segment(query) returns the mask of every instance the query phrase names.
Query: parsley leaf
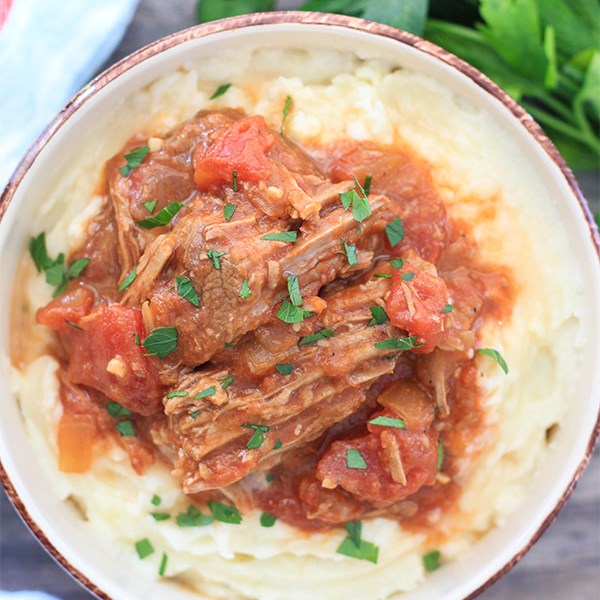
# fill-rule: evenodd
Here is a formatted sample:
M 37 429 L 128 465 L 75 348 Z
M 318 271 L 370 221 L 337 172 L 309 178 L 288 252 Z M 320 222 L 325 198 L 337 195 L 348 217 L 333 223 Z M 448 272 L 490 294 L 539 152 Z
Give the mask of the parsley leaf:
M 208 250 L 207 255 L 213 266 L 217 270 L 221 270 L 221 265 L 220 258 L 225 256 L 225 252 L 222 252 L 214 250 Z
M 361 190 L 361 195 L 354 189 L 339 194 L 344 210 L 348 210 L 352 205 L 353 217 L 359 223 L 363 221 L 371 215 L 371 210 L 367 195 L 362 187 L 354 176 L 355 185 Z
M 450 304 L 446 304 L 442 310 L 441 311 L 440 310 L 441 314 L 448 313 L 452 313 L 453 311 L 453 306 Z
M 173 202 L 158 212 L 157 214 L 137 222 L 138 226 L 146 229 L 150 229 L 167 225 L 176 214 L 185 206 L 179 202 Z
M 154 548 L 151 543 L 147 538 L 145 538 L 135 543 L 135 548 L 138 555 L 141 560 L 154 553 Z
M 168 559 L 168 555 L 164 552 L 162 554 L 161 562 L 159 568 L 158 574 L 162 577 L 165 575 L 167 564 Z
M 284 137 L 284 129 L 286 120 L 292 107 L 292 98 L 288 95 L 286 98 L 283 110 L 282 119 L 280 127 L 280 133 L 281 137 Z
M 386 235 L 391 247 L 393 248 L 403 239 L 404 235 L 404 228 L 402 222 L 400 218 L 394 218 L 385 228 Z
M 400 429 L 406 429 L 406 424 L 404 420 L 399 418 L 395 418 L 382 416 L 380 416 L 369 421 L 369 424 L 385 427 Z
M 403 268 L 407 261 L 405 259 L 399 258 L 395 258 L 397 259 L 392 259 L 389 261 L 391 266 L 396 270 L 399 270 Z
M 194 396 L 194 399 L 199 399 L 211 396 L 215 394 L 216 392 L 216 386 L 213 385 L 205 389 Z
M 29 251 L 38 272 L 45 270 L 51 266 L 53 262 L 48 255 L 47 252 L 45 237 L 45 232 L 41 232 L 37 237 L 31 239 L 29 245 Z
M 369 561 L 377 565 L 379 548 L 370 542 L 359 540 L 359 545 L 356 544 L 350 535 L 347 535 L 344 539 L 336 551 L 336 552 L 352 558 Z
M 161 497 L 155 494 L 152 498 L 150 502 L 155 506 L 156 506 L 160 505 L 161 501 Z
M 250 297 L 252 293 L 248 283 L 246 279 L 244 279 L 241 288 L 239 295 L 242 299 L 246 299 Z
M 277 517 L 276 516 L 266 512 L 262 512 L 260 519 L 260 523 L 262 527 L 266 527 L 267 528 L 272 527 L 275 523 L 277 519 Z
M 317 342 L 326 338 L 330 338 L 334 336 L 334 331 L 331 329 L 321 329 L 314 333 L 303 337 L 299 340 L 299 345 L 309 345 Z
M 358 469 L 362 470 L 367 469 L 367 464 L 359 450 L 350 448 L 346 450 L 346 467 L 353 469 Z
M 417 344 L 417 336 L 411 336 L 409 337 L 403 337 L 391 338 L 375 344 L 375 348 L 380 349 L 409 350 L 422 347 L 423 343 Z
M 292 243 L 297 241 L 297 231 L 286 231 L 277 233 L 267 234 L 261 237 L 260 239 L 268 241 L 279 241 Z
M 509 371 L 508 366 L 504 359 L 498 351 L 494 349 L 488 348 L 484 348 L 476 350 L 476 354 L 482 354 L 490 357 L 495 360 L 504 372 L 507 375 Z
M 158 202 L 158 200 L 151 200 L 153 201 L 144 202 L 143 204 L 144 206 L 151 215 L 154 211 Z
M 123 280 L 119 286 L 118 288 L 118 292 L 122 292 L 123 291 L 127 288 L 134 282 L 137 277 L 137 266 L 132 269 L 132 270 Z
M 139 167 L 150 150 L 149 146 L 147 145 L 134 150 L 127 154 L 123 156 L 126 161 L 126 165 L 118 169 L 123 177 L 128 177 L 131 172 L 136 168 Z
M 292 373 L 294 366 L 290 363 L 280 363 L 275 365 L 276 370 L 283 375 L 289 375 Z
M 132 415 L 132 411 L 128 409 L 120 404 L 116 402 L 111 401 L 106 404 L 107 411 L 111 417 L 118 418 L 127 417 Z
M 372 177 L 373 176 L 370 175 L 366 176 L 365 181 L 363 187 L 363 191 L 364 195 L 368 197 L 370 193 L 371 184 L 372 182 Z
M 287 286 L 291 303 L 296 307 L 301 307 L 303 302 L 300 290 L 298 276 L 294 275 L 290 275 L 287 279 Z
M 369 308 L 372 315 L 372 318 L 368 324 L 368 327 L 385 323 L 389 319 L 384 309 L 380 305 L 376 305 Z
M 352 244 L 347 244 L 345 240 L 342 240 L 342 244 L 346 255 L 348 264 L 351 266 L 358 265 L 357 250 L 356 245 Z
M 178 339 L 178 333 L 176 327 L 160 327 L 153 330 L 150 334 L 144 341 L 142 345 L 152 355 L 157 355 L 161 360 L 176 350 Z
M 224 206 L 223 211 L 225 220 L 228 221 L 231 219 L 237 208 L 238 207 L 234 204 L 228 204 Z
M 373 276 L 377 278 L 381 278 L 390 279 L 392 278 L 392 274 L 388 273 L 375 273 Z
M 162 521 L 167 520 L 171 517 L 169 513 L 161 512 L 151 512 L 150 515 L 152 516 L 154 520 L 158 522 Z
M 288 300 L 284 300 L 276 315 L 282 321 L 290 324 L 302 322 L 307 318 L 315 316 L 315 313 L 303 309 L 295 306 Z
M 214 519 L 225 523 L 234 524 L 240 524 L 242 521 L 242 517 L 238 509 L 234 506 L 229 505 L 214 501 L 208 501 L 208 505 Z
M 410 282 L 415 277 L 415 273 L 413 272 L 408 272 L 400 274 L 401 279 L 402 279 L 407 282 Z
M 226 83 L 219 86 L 214 93 L 210 96 L 209 100 L 213 100 L 225 94 L 231 86 L 233 84 L 229 83 Z
M 439 472 L 442 466 L 444 461 L 445 455 L 444 449 L 441 441 L 439 441 L 438 444 L 438 453 L 437 459 L 436 468 Z
M 187 278 L 179 276 L 176 276 L 177 290 L 178 295 L 190 302 L 193 306 L 198 307 L 200 303 L 198 294 L 191 281 Z
M 189 392 L 185 390 L 176 390 L 178 391 L 173 391 L 168 393 L 166 396 L 167 400 L 175 397 L 184 397 L 189 395 Z
M 132 423 L 130 420 L 125 420 L 118 422 L 115 426 L 121 437 L 135 437 L 136 433 Z
M 347 521 L 345 524 L 346 531 L 347 531 L 350 538 L 357 548 L 360 546 L 362 529 L 362 523 L 359 521 Z
M 190 505 L 185 513 L 179 513 L 176 517 L 176 522 L 179 527 L 193 527 L 206 526 L 213 522 L 213 518 L 202 514 L 200 510 L 194 505 Z
M 264 443 L 265 439 L 264 434 L 269 431 L 269 427 L 262 425 L 255 425 L 246 423 L 241 425 L 242 427 L 254 430 L 254 432 L 250 439 L 246 445 L 247 449 L 256 449 L 260 447 Z
M 422 559 L 424 567 L 427 572 L 431 572 L 436 570 L 440 568 L 440 562 L 441 554 L 438 550 L 434 550 L 429 552 L 422 556 Z
M 232 187 L 234 192 L 237 192 L 238 190 L 238 185 L 237 170 L 233 170 L 232 173 Z
M 233 382 L 234 381 L 234 377 L 230 375 L 224 379 L 220 382 L 220 385 L 223 390 L 227 389 Z

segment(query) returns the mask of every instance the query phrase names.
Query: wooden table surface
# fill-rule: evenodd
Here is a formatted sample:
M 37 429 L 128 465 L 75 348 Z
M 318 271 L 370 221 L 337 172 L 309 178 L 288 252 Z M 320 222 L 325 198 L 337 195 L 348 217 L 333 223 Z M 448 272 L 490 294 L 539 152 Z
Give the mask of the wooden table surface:
M 517 599 L 522 600 L 598 600 L 600 596 L 600 449 L 597 448 L 592 460 L 571 498 L 554 523 L 525 557 L 511 572 L 479 597 L 483 600 Z M 53 561 L 25 526 L 0 488 L 0 589 L 9 590 L 36 589 L 53 594 L 64 600 L 87 600 L 95 597 L 83 589 Z M 144 45 L 170 33 L 194 25 L 195 0 L 142 0 L 123 40 L 106 66 Z M 599 210 L 599 172 L 577 173 L 582 190 L 595 211 Z

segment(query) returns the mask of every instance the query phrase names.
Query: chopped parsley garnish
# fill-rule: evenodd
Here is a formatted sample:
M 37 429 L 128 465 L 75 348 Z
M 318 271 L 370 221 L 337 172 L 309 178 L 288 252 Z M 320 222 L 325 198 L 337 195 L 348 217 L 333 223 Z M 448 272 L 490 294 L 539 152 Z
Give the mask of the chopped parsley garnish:
M 280 363 L 275 365 L 276 370 L 283 375 L 289 375 L 292 373 L 293 369 L 294 368 L 292 364 L 288 363 Z
M 213 100 L 225 94 L 231 86 L 233 84 L 229 83 L 225 83 L 225 84 L 220 85 L 216 90 L 210 97 L 211 98 L 208 99 Z
M 148 145 L 136 149 L 129 153 L 124 155 L 124 159 L 126 160 L 126 165 L 119 168 L 120 173 L 124 177 L 128 177 L 131 172 L 136 168 L 139 167 L 147 155 L 151 151 Z
M 367 469 L 367 465 L 362 455 L 359 450 L 350 448 L 346 450 L 346 467 L 353 469 L 358 469 L 362 470 Z
M 221 270 L 221 265 L 220 258 L 224 256 L 225 252 L 218 251 L 214 250 L 208 250 L 207 255 L 213 266 L 217 270 Z
M 275 478 L 273 474 L 268 473 L 265 477 L 265 480 L 268 482 L 272 482 Z
M 356 245 L 352 244 L 348 244 L 345 240 L 342 240 L 343 249 L 346 255 L 348 264 L 351 266 L 358 265 L 357 250 Z
M 192 419 L 196 419 L 200 413 L 200 410 L 196 410 L 189 414 L 189 415 Z
M 135 437 L 136 433 L 131 421 L 129 419 L 118 422 L 115 426 L 121 437 Z
M 441 441 L 439 441 L 438 444 L 437 460 L 436 467 L 438 471 L 440 470 L 442 466 L 444 461 L 445 455 L 444 449 Z
M 476 354 L 482 354 L 490 357 L 495 360 L 504 372 L 507 375 L 509 370 L 507 364 L 504 359 L 498 351 L 494 349 L 490 348 L 484 348 L 476 350 Z
M 268 241 L 279 241 L 292 243 L 297 241 L 297 231 L 284 231 L 286 232 L 281 232 L 263 235 L 260 239 Z
M 135 548 L 138 555 L 141 560 L 154 553 L 154 548 L 151 543 L 147 538 L 145 538 L 135 543 Z
M 389 260 L 390 264 L 395 270 L 399 270 L 403 268 L 407 261 L 405 259 L 399 258 Z
M 299 345 L 309 345 L 317 342 L 324 339 L 333 337 L 334 333 L 333 329 L 321 329 L 314 333 L 303 337 L 299 340 Z
M 152 516 L 154 520 L 158 522 L 162 521 L 167 520 L 171 517 L 169 513 L 161 512 L 151 512 L 150 515 Z
M 246 279 L 244 279 L 241 288 L 239 295 L 242 299 L 246 299 L 250 297 L 251 295 L 251 290 L 248 283 Z
M 372 315 L 372 318 L 368 324 L 368 327 L 385 323 L 389 319 L 383 307 L 379 306 L 380 305 L 376 305 L 369 308 Z
M 65 272 L 65 258 L 64 253 L 60 253 L 55 260 L 51 259 L 47 252 L 45 237 L 45 232 L 41 232 L 37 237 L 30 240 L 29 247 L 29 251 L 38 272 L 45 271 L 46 278 L 46 282 L 56 287 L 52 297 L 56 297 L 64 292 L 68 284 L 73 278 L 78 277 L 89 263 L 91 259 L 83 258 L 75 260 Z
M 369 424 L 385 427 L 400 429 L 406 429 L 406 424 L 404 420 L 399 418 L 395 418 L 382 416 L 380 416 L 369 421 Z
M 116 418 L 120 418 L 127 417 L 132 415 L 132 411 L 128 409 L 120 404 L 116 402 L 111 401 L 106 404 L 107 411 L 111 417 Z
M 290 324 L 302 322 L 307 318 L 315 316 L 315 313 L 303 309 L 294 305 L 287 299 L 283 301 L 281 306 L 276 315 L 281 320 L 286 323 Z
M 157 214 L 137 222 L 139 226 L 146 229 L 150 229 L 167 225 L 176 214 L 185 206 L 179 202 L 173 202 L 158 212 Z
M 71 327 L 77 330 L 83 331 L 83 329 L 76 324 L 72 322 L 65 319 L 65 322 Z
M 436 570 L 441 567 L 440 562 L 441 554 L 439 550 L 434 550 L 429 552 L 422 556 L 422 559 L 424 567 L 427 572 L 431 572 Z
M 301 307 L 303 302 L 300 290 L 298 276 L 294 275 L 290 275 L 287 279 L 287 286 L 291 303 L 296 307 Z
M 134 342 L 137 346 L 141 346 L 141 343 L 140 338 L 138 333 L 136 333 L 134 337 Z
M 194 287 L 192 282 L 188 278 L 177 276 L 176 279 L 177 287 L 177 291 L 178 295 L 185 299 L 189 302 L 195 307 L 199 307 L 200 302 L 198 293 Z
M 260 519 L 260 522 L 261 526 L 268 528 L 273 526 L 278 518 L 276 516 L 266 512 L 262 512 Z
M 214 519 L 225 523 L 236 524 L 240 524 L 242 521 L 242 517 L 238 509 L 234 506 L 229 505 L 214 501 L 208 501 L 208 505 Z
M 160 505 L 161 501 L 161 497 L 155 494 L 152 498 L 150 502 L 155 506 L 156 506 Z
M 117 291 L 121 292 L 125 290 L 127 288 L 134 282 L 137 277 L 137 266 L 130 271 L 130 272 L 123 280 L 119 286 Z
M 446 304 L 442 310 L 440 311 L 442 314 L 445 313 L 452 313 L 453 311 L 453 306 L 450 304 Z
M 168 399 L 170 399 L 176 397 L 183 397 L 188 396 L 189 392 L 185 390 L 179 390 L 177 391 L 173 391 L 168 393 L 166 397 Z
M 234 170 L 232 172 L 232 187 L 234 192 L 237 192 L 238 190 L 238 185 L 237 172 L 238 171 Z
M 220 385 L 223 390 L 227 389 L 233 382 L 234 381 L 234 377 L 230 375 L 224 379 L 220 382 Z
M 406 272 L 408 273 L 404 273 L 400 274 L 400 276 L 404 281 L 409 282 L 415 277 L 415 273 L 413 272 Z
M 375 348 L 380 349 L 407 350 L 423 347 L 423 343 L 417 344 L 417 336 L 411 336 L 409 337 L 403 337 L 391 338 L 375 344 Z
M 234 204 L 228 204 L 223 207 L 223 209 L 224 217 L 226 221 L 229 221 L 235 212 L 237 208 L 238 207 Z
M 269 427 L 262 425 L 255 425 L 246 423 L 241 425 L 242 427 L 254 430 L 254 432 L 252 436 L 246 445 L 247 449 L 256 449 L 262 446 L 265 440 L 264 434 L 269 431 Z
M 377 278 L 381 278 L 390 279 L 392 278 L 392 274 L 386 273 L 375 273 L 373 276 Z
M 164 358 L 177 349 L 178 333 L 176 327 L 160 327 L 153 330 L 147 338 L 143 341 L 143 346 L 151 355 L 155 355 L 162 359 Z
M 348 534 L 337 549 L 336 552 L 350 557 L 369 561 L 377 565 L 379 548 L 370 542 L 365 541 L 361 539 L 361 534 L 362 526 L 360 522 L 353 521 L 345 523 Z
M 154 199 L 156 200 L 148 201 L 143 203 L 144 207 L 147 209 L 148 213 L 152 214 L 157 206 L 158 200 Z
M 292 106 L 292 98 L 288 95 L 286 98 L 283 110 L 282 119 L 280 127 L 280 133 L 281 137 L 284 137 L 284 129 L 286 120 L 289 114 L 290 110 Z
M 203 514 L 195 505 L 190 505 L 185 513 L 179 513 L 176 517 L 176 522 L 179 527 L 197 527 L 206 526 L 213 522 L 213 518 Z
M 235 344 L 230 342 L 225 342 L 224 344 L 224 348 L 231 348 L 235 347 Z
M 278 438 L 275 444 L 274 449 L 276 450 L 280 449 L 283 445 L 282 440 Z
M 401 219 L 397 217 L 388 224 L 385 228 L 386 235 L 390 244 L 392 248 L 396 246 L 404 237 L 404 228 Z
M 373 176 L 370 175 L 366 176 L 365 181 L 363 187 L 363 191 L 364 195 L 368 197 L 370 193 L 371 184 L 372 182 L 372 177 Z
M 216 390 L 216 386 L 213 385 L 205 389 L 194 396 L 194 399 L 199 399 L 211 396 L 215 394 Z
M 41 232 L 37 237 L 31 239 L 29 245 L 29 251 L 38 272 L 48 269 L 53 263 L 52 259 L 48 256 L 47 251 L 45 237 L 45 232 Z
M 358 181 L 354 178 L 355 184 L 361 191 L 360 195 L 355 189 L 340 193 L 340 197 L 344 210 L 348 211 L 352 205 L 353 217 L 359 223 L 363 221 L 371 215 L 370 205 L 365 191 Z
M 168 560 L 168 555 L 164 552 L 163 552 L 159 569 L 158 573 L 162 578 L 165 574 Z

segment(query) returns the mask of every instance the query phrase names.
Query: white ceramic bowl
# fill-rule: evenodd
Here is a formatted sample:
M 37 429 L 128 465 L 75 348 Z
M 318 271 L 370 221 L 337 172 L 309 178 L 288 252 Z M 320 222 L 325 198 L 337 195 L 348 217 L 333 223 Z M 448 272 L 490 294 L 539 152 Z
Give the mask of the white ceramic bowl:
M 8 185 L 0 202 L 0 278 L 6 284 L 0 290 L 0 389 L 8 390 L 6 363 L 12 287 L 5 282 L 14 281 L 16 264 L 27 244 L 29 220 L 43 199 L 46 182 L 63 169 L 71 148 L 77 147 L 92 124 L 112 112 L 116 103 L 189 60 L 197 60 L 223 50 L 253 45 L 277 45 L 350 50 L 359 46 L 433 78 L 493 115 L 526 156 L 530 167 L 553 191 L 552 198 L 571 244 L 572 259 L 579 264 L 588 286 L 588 297 L 582 318 L 590 333 L 578 387 L 572 391 L 571 404 L 554 445 L 548 449 L 541 471 L 523 504 L 502 528 L 490 531 L 462 559 L 430 575 L 424 585 L 403 597 L 407 600 L 468 598 L 486 588 L 518 561 L 551 522 L 568 497 L 591 454 L 599 426 L 600 380 L 600 315 L 596 308 L 600 305 L 599 237 L 588 209 L 572 175 L 551 143 L 527 114 L 501 90 L 479 72 L 443 50 L 416 37 L 382 25 L 346 17 L 308 13 L 273 13 L 239 17 L 192 28 L 158 41 L 118 63 L 83 89 L 64 109 L 32 146 Z M 50 475 L 39 466 L 34 450 L 28 443 L 17 402 L 5 393 L 0 404 L 0 477 L 17 509 L 50 553 L 80 581 L 102 598 L 159 600 L 168 597 L 172 600 L 197 597 L 167 582 L 153 583 L 112 558 L 110 549 L 80 538 L 72 508 L 46 492 Z

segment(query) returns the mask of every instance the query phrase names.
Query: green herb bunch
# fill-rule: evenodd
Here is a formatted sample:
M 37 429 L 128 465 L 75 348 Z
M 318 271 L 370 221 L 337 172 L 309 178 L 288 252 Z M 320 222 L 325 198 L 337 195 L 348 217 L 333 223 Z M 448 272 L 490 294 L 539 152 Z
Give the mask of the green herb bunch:
M 541 124 L 573 169 L 597 168 L 600 162 L 600 23 L 598 0 L 308 0 L 299 6 L 300 10 L 327 12 L 356 16 L 390 25 L 424 37 L 462 58 L 486 74 L 514 98 Z M 250 12 L 269 11 L 276 8 L 276 0 L 200 0 L 198 4 L 198 20 L 202 22 Z

